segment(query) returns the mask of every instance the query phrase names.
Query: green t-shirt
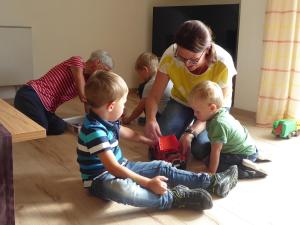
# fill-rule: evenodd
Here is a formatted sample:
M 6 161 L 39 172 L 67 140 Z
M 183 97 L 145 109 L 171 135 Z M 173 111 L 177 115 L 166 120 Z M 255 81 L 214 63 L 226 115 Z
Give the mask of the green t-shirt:
M 206 128 L 208 132 L 208 137 L 211 143 L 222 143 L 223 145 L 221 153 L 230 154 L 240 154 L 249 156 L 256 152 L 256 147 L 250 135 L 246 128 L 241 125 L 239 121 L 234 118 L 224 107 L 217 112 L 213 118 L 207 121 Z

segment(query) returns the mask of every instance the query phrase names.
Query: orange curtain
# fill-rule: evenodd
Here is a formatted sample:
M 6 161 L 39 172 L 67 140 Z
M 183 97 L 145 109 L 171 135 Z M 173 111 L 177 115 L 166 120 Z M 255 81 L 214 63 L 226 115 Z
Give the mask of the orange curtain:
M 262 69 L 261 67 L 262 74 L 259 95 L 256 121 L 258 126 L 271 126 L 274 120 L 285 118 L 292 118 L 300 120 L 300 0 L 268 0 L 265 20 L 264 45 L 264 51 Z

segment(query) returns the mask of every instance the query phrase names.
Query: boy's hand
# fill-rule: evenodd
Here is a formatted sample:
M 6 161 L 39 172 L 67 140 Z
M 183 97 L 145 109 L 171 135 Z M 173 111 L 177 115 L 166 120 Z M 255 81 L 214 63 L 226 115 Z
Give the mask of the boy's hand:
M 148 185 L 147 183 L 146 188 L 150 189 L 150 190 L 156 194 L 163 195 L 167 190 L 167 185 L 166 180 L 167 182 L 168 178 L 164 176 L 157 176 L 149 180 Z

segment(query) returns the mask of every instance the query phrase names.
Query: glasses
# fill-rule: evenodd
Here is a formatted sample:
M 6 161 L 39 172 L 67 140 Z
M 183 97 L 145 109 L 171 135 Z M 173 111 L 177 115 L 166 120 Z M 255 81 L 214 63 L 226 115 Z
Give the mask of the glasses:
M 176 59 L 184 63 L 185 64 L 195 65 L 198 64 L 199 61 L 203 55 L 206 51 L 207 48 L 206 48 L 202 51 L 200 56 L 198 58 L 194 59 L 188 59 L 181 57 L 183 56 L 178 55 L 178 48 L 173 46 L 174 56 Z

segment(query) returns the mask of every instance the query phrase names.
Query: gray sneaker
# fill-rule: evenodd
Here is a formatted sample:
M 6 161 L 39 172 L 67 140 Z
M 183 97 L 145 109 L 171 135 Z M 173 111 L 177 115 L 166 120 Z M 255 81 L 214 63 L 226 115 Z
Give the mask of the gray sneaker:
M 173 195 L 173 201 L 172 208 L 188 208 L 196 210 L 203 210 L 212 208 L 213 204 L 211 195 L 205 190 L 200 188 L 193 189 L 189 189 L 188 187 L 181 185 L 179 185 L 170 190 Z
M 235 165 L 233 165 L 223 172 L 217 173 L 211 176 L 211 184 L 208 190 L 209 190 L 209 192 L 218 196 L 223 197 L 227 196 L 230 191 L 231 190 L 236 186 L 238 179 L 238 167 Z

